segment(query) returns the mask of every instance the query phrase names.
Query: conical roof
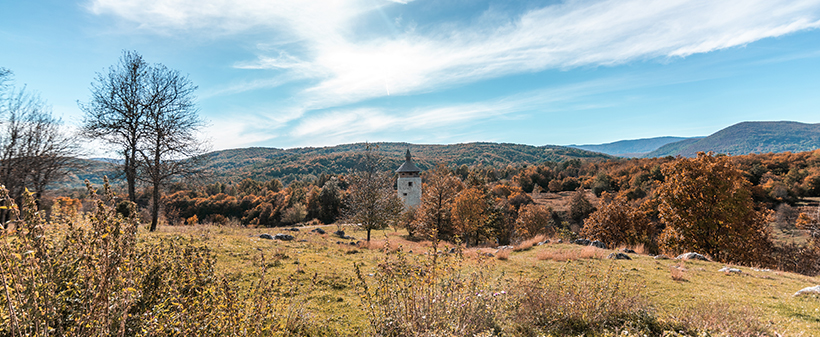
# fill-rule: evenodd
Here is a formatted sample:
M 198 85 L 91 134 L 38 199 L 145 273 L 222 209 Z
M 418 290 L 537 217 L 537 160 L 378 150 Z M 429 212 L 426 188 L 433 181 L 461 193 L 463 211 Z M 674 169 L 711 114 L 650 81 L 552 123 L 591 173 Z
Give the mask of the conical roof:
M 417 173 L 421 171 L 412 161 L 409 149 L 408 149 L 406 153 L 406 161 L 395 171 L 398 173 Z

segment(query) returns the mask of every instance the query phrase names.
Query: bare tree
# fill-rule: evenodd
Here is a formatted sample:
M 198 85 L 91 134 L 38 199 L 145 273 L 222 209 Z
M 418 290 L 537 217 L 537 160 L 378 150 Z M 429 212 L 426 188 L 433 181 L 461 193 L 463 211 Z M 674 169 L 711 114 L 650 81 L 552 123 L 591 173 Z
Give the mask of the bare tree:
M 387 172 L 380 171 L 381 158 L 376 152 L 378 146 L 366 143 L 361 169 L 354 173 L 351 180 L 350 193 L 347 200 L 346 219 L 350 222 L 355 223 L 367 231 L 367 241 L 370 242 L 371 230 L 385 228 L 392 222 L 397 221 L 403 209 L 403 205 L 392 185 L 391 175 Z
M 31 190 L 38 202 L 49 185 L 61 179 L 67 174 L 69 169 L 81 167 L 76 158 L 79 148 L 75 137 L 62 129 L 60 120 L 52 116 L 51 109 L 38 95 L 27 92 L 26 88 L 16 89 L 9 85 L 11 73 L 0 67 L 0 181 L 18 201 L 26 189 Z
M 153 187 L 150 232 L 157 227 L 162 188 L 173 177 L 197 174 L 198 160 L 205 149 L 201 142 L 196 137 L 196 133 L 205 123 L 199 118 L 194 99 L 194 92 L 196 88 L 188 78 L 176 71 L 159 64 L 151 67 L 147 75 L 145 103 L 144 109 L 146 113 L 143 128 L 143 138 L 137 149 L 140 157 L 139 163 L 143 179 Z
M 129 199 L 135 201 L 135 192 L 137 176 L 138 146 L 145 136 L 144 124 L 147 117 L 146 109 L 151 106 L 151 102 L 146 100 L 150 97 L 146 91 L 151 66 L 144 61 L 141 55 L 134 51 L 123 51 L 118 65 L 110 67 L 107 74 L 97 73 L 96 79 L 91 85 L 91 100 L 87 103 L 78 103 L 80 108 L 85 114 L 82 130 L 84 135 L 89 138 L 102 139 L 113 145 L 117 146 L 124 159 L 122 167 L 126 180 Z

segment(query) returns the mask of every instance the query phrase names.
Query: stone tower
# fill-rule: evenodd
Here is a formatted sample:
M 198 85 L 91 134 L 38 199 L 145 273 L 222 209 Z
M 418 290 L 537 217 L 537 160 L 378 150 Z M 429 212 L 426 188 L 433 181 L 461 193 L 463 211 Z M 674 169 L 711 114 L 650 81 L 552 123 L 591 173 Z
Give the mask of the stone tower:
M 405 208 L 416 207 L 421 204 L 421 188 L 422 182 L 419 174 L 420 170 L 413 162 L 408 148 L 406 155 L 406 160 L 396 171 L 399 175 L 397 182 L 397 189 L 399 198 L 403 201 Z

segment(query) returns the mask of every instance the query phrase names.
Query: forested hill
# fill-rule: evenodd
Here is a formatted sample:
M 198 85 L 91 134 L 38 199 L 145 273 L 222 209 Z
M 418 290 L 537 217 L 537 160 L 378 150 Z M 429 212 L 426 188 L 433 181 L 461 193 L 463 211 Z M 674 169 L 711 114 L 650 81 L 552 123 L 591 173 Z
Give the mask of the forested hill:
M 355 168 L 361 161 L 364 149 L 363 143 L 316 148 L 298 148 L 285 150 L 273 148 L 248 148 L 217 151 L 205 155 L 205 167 L 212 179 L 224 181 L 251 178 L 261 181 L 277 178 L 286 183 L 292 181 L 322 174 L 335 174 L 346 173 Z M 430 169 L 440 162 L 450 166 L 479 165 L 503 168 L 509 165 L 537 164 L 547 161 L 561 162 L 572 159 L 602 159 L 613 158 L 607 155 L 563 146 L 534 146 L 517 144 L 475 143 L 444 145 L 423 145 L 404 143 L 372 143 L 378 146 L 377 153 L 383 157 L 383 168 L 387 170 L 397 168 L 404 160 L 405 150 L 410 150 L 417 165 L 423 170 Z
M 660 137 L 618 141 L 610 143 L 603 144 L 569 145 L 569 147 L 590 151 L 598 152 L 621 157 L 640 157 L 649 153 L 667 144 L 689 139 L 684 137 L 675 137 L 668 136 L 664 137 Z
M 733 125 L 702 139 L 690 139 L 668 144 L 650 153 L 645 157 L 677 156 L 694 157 L 699 151 L 736 155 L 755 153 L 801 152 L 814 150 L 820 148 L 820 124 L 810 124 L 787 121 L 779 121 L 777 122 L 744 122 Z

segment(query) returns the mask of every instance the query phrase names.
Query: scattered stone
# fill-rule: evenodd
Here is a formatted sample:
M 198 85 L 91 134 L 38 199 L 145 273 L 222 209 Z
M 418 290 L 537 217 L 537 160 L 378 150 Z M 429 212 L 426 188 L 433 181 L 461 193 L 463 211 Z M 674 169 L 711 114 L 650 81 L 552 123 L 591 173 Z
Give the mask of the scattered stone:
M 357 245 L 357 242 L 355 242 L 352 241 L 348 243 L 350 244 L 348 245 L 355 246 Z
M 621 252 L 616 252 L 618 253 L 613 253 L 609 254 L 608 259 L 612 259 L 621 260 L 621 259 L 626 260 L 631 260 L 631 258 L 627 255 Z
M 341 241 L 337 241 L 336 244 L 342 244 L 342 242 Z
M 259 238 L 264 239 L 266 239 L 271 240 L 275 238 L 269 234 L 265 233 L 264 234 L 260 234 L 259 237 Z
M 548 239 L 544 240 L 546 241 L 538 242 L 537 245 L 539 246 L 550 243 L 551 241 Z
M 563 243 L 563 240 L 561 239 L 559 239 L 555 242 L 558 243 Z
M 592 243 L 590 240 L 586 239 L 577 239 L 572 242 L 573 243 L 579 245 L 587 246 L 591 244 Z
M 694 252 L 689 252 L 682 254 L 675 258 L 677 259 L 684 260 L 695 260 L 710 261 L 709 259 L 702 255 Z
M 514 249 L 514 247 L 510 245 L 505 245 L 507 246 L 498 246 L 497 249 L 499 250 L 510 249 L 510 250 Z
M 485 256 L 490 257 L 494 257 L 495 255 L 491 253 L 485 253 Z
M 793 296 L 809 295 L 816 294 L 820 294 L 820 285 L 816 285 L 818 286 L 804 288 L 796 292 Z
M 663 254 L 662 254 L 655 256 L 654 259 L 659 260 L 666 260 L 670 259 L 669 257 Z
M 771 269 L 762 269 L 752 268 L 753 271 L 760 272 L 771 272 Z
M 298 242 L 308 242 L 308 240 L 306 239 L 302 239 L 298 240 Z
M 339 231 L 335 231 L 333 234 L 338 236 L 342 238 L 346 237 L 345 236 L 345 232 L 342 230 L 337 230 Z
M 298 228 L 292 227 L 294 228 L 284 229 L 287 231 L 292 231 L 297 232 L 301 230 Z
M 449 254 L 454 254 L 456 253 L 456 249 L 457 248 L 453 247 L 449 250 Z
M 731 268 L 727 266 L 725 266 L 719 270 L 719 272 L 734 273 L 741 273 L 741 270 L 736 268 Z
M 594 240 L 596 241 L 592 241 L 589 245 L 602 249 L 608 249 L 605 243 L 601 242 L 602 241 Z
M 316 228 L 310 231 L 316 233 L 317 233 L 321 235 L 326 234 L 326 232 L 321 228 Z
M 294 236 L 288 234 L 284 234 L 281 233 L 277 234 L 272 238 L 275 239 L 285 241 L 290 241 L 294 239 Z
M 623 253 L 636 254 L 636 252 L 634 250 L 626 248 L 622 249 L 622 251 Z

